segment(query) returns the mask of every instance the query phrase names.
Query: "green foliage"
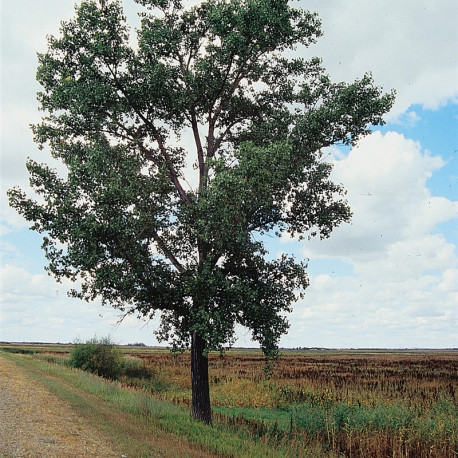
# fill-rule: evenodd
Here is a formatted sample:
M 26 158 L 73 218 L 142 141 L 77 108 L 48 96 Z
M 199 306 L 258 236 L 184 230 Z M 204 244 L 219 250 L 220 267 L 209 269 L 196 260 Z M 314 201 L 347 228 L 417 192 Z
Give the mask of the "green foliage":
M 123 374 L 119 380 L 125 385 L 143 389 L 152 393 L 159 393 L 165 391 L 170 385 L 165 379 L 159 371 L 138 361 L 130 361 L 125 359 Z
M 70 354 L 70 366 L 94 373 L 100 376 L 111 379 L 118 379 L 122 374 L 124 370 L 124 359 L 120 350 L 114 344 L 109 337 L 99 339 L 95 337 L 85 343 L 78 343 Z
M 139 45 L 132 48 L 121 0 L 82 0 L 73 19 L 62 23 L 59 37 L 49 36 L 47 53 L 39 54 L 38 81 L 43 88 L 37 97 L 44 114 L 42 122 L 32 127 L 37 145 L 50 147 L 52 156 L 68 169 L 64 178 L 48 166 L 30 159 L 27 164 L 31 185 L 40 199 L 31 198 L 18 188 L 9 190 L 10 205 L 32 223 L 31 229 L 43 234 L 43 245 L 50 273 L 58 279 L 67 278 L 82 285 L 70 295 L 90 301 L 99 296 L 104 303 L 147 320 L 160 313 L 159 339 L 170 341 L 175 349 L 193 348 L 204 360 L 209 350 L 223 350 L 234 342 L 236 324 L 249 328 L 268 358 L 277 356 L 278 341 L 289 327 L 285 312 L 308 285 L 306 265 L 285 254 L 277 259 L 268 256 L 262 236 L 287 234 L 300 237 L 329 237 L 334 228 L 352 218 L 343 187 L 330 181 L 332 166 L 324 161 L 323 149 L 339 142 L 349 146 L 368 133 L 370 125 L 380 124 L 393 103 L 394 93 L 383 94 L 368 74 L 352 83 L 333 83 L 317 58 L 288 57 L 297 45 L 311 46 L 321 34 L 318 15 L 290 6 L 288 0 L 209 0 L 188 8 L 179 0 L 135 0 L 145 8 L 137 35 Z M 176 140 L 187 134 L 195 143 L 183 149 Z M 198 177 L 192 177 L 185 166 L 192 161 Z
M 22 348 L 6 347 L 1 347 L 0 350 L 5 352 L 19 354 L 34 354 L 38 352 L 37 350 L 26 349 Z
M 212 428 L 190 420 L 189 409 L 172 402 L 164 402 L 163 392 L 156 397 L 142 390 L 126 389 L 123 382 L 110 381 L 82 371 L 70 371 L 60 364 L 48 364 L 38 354 L 32 358 L 21 355 L 3 354 L 28 371 L 40 383 L 45 383 L 52 391 L 65 398 L 76 409 L 87 409 L 89 423 L 98 417 L 102 420 L 105 434 L 109 431 L 115 438 L 127 431 L 116 421 L 131 414 L 128 434 L 132 434 L 130 443 L 143 448 L 144 452 L 137 452 L 135 456 L 147 455 L 154 448 L 145 441 L 153 435 L 167 431 L 174 435 L 172 440 L 187 439 L 220 456 L 273 456 L 307 456 L 314 457 L 347 456 L 413 456 L 421 458 L 432 457 L 439 458 L 453 456 L 458 442 L 458 413 L 456 400 L 442 393 L 436 402 L 423 404 L 422 397 L 406 400 L 393 400 L 389 392 L 385 392 L 386 397 L 375 404 L 324 399 L 318 394 L 303 402 L 291 403 L 280 409 L 250 407 L 251 403 L 237 403 L 238 407 L 215 407 L 214 424 Z M 417 389 L 428 389 L 432 380 L 419 378 L 417 382 Z M 152 372 L 140 365 L 130 364 L 141 369 L 137 374 Z M 107 411 L 112 412 L 111 420 L 107 420 Z M 436 378 L 441 380 L 441 374 L 437 371 Z M 332 385 L 333 379 L 328 379 L 327 384 Z M 141 427 L 132 428 L 134 422 Z M 176 372 L 175 366 L 170 373 Z
M 328 405 L 318 405 L 308 402 L 290 406 L 280 410 L 270 409 L 255 409 L 247 407 L 235 408 L 214 407 L 218 419 L 227 424 L 248 430 L 254 439 L 261 435 L 266 436 L 269 440 L 278 439 L 281 430 L 281 437 L 285 437 L 287 433 L 303 434 L 310 440 L 318 440 L 324 442 L 338 442 L 338 438 L 343 436 L 347 437 L 362 438 L 384 434 L 392 438 L 404 436 L 406 441 L 414 443 L 417 441 L 423 444 L 455 443 L 458 438 L 457 407 L 450 399 L 444 399 L 434 405 L 432 409 L 421 414 L 401 404 L 382 404 L 374 406 L 368 406 L 348 405 L 344 403 L 332 403 Z
M 49 390 L 63 398 L 76 410 L 83 413 L 91 425 L 95 418 L 97 426 L 116 441 L 120 434 L 130 434 L 133 442 L 132 446 L 141 451 L 133 456 L 149 456 L 154 448 L 154 438 L 169 433 L 168 439 L 175 442 L 183 440 L 196 444 L 204 450 L 209 451 L 218 456 L 250 457 L 277 457 L 286 456 L 280 451 L 272 451 L 264 445 L 255 443 L 249 438 L 240 437 L 232 431 L 223 427 L 209 427 L 201 423 L 193 422 L 189 414 L 189 410 L 171 403 L 156 399 L 142 390 L 125 389 L 117 382 L 96 377 L 92 374 L 79 371 L 70 371 L 64 366 L 45 363 L 36 359 L 15 360 L 28 371 L 33 370 L 33 377 L 38 377 L 37 382 L 45 384 Z M 108 419 L 106 410 L 116 409 L 116 417 L 131 415 L 138 428 L 125 428 L 125 423 L 121 425 L 116 422 L 116 418 Z M 159 449 L 158 454 L 167 454 L 170 449 Z M 153 437 L 153 444 L 147 442 L 146 437 Z M 104 403 L 93 402 L 93 396 Z M 139 417 L 145 421 L 141 423 L 137 421 Z M 97 425 L 97 419 L 101 420 Z
M 38 80 L 43 88 L 37 97 L 46 115 L 33 129 L 38 145 L 48 144 L 54 157 L 61 160 L 69 171 L 65 179 L 44 164 L 28 161 L 31 183 L 43 200 L 30 199 L 18 188 L 9 191 L 10 204 L 33 223 L 32 229 L 44 234 L 43 245 L 52 275 L 82 280 L 82 288 L 71 293 L 88 301 L 98 296 L 114 307 L 149 318 L 159 310 L 163 321 L 157 335 L 181 348 L 188 346 L 193 332 L 205 340 L 205 352 L 232 344 L 236 322 L 249 328 L 267 355 L 275 355 L 278 339 L 289 328 L 285 316 L 298 292 L 308 286 L 305 265 L 289 257 L 270 260 L 258 234 L 270 233 L 328 237 L 335 226 L 351 218 L 342 187 L 329 181 L 331 166 L 322 160 L 321 149 L 336 143 L 352 144 L 368 132 L 368 125 L 382 123 L 382 116 L 392 105 L 393 94 L 382 95 L 368 74 L 351 84 L 332 83 L 317 59 L 287 58 L 282 52 L 299 44 L 310 46 L 321 34 L 318 15 L 291 7 L 286 0 L 211 0 L 187 9 L 184 2 L 136 0 L 146 8 L 138 34 L 138 50 L 132 50 L 120 1 L 84 0 L 76 9 L 76 18 L 62 23 L 60 37 L 49 37 L 48 52 L 39 55 Z M 188 130 L 194 139 L 198 174 L 198 189 L 185 188 L 185 167 L 188 153 L 171 141 Z

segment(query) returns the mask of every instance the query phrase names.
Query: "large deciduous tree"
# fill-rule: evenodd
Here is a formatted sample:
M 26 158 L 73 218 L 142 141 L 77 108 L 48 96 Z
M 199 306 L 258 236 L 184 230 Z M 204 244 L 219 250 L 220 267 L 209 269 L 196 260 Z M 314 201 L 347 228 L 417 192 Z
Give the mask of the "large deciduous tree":
M 158 312 L 162 320 L 157 335 L 178 348 L 191 347 L 192 415 L 211 423 L 207 355 L 209 350 L 220 350 L 233 342 L 236 323 L 249 328 L 267 356 L 275 355 L 279 338 L 289 328 L 284 314 L 308 283 L 304 264 L 286 256 L 271 258 L 264 247 L 262 234 L 328 237 L 335 226 L 351 219 L 343 188 L 330 180 L 331 165 L 324 161 L 322 149 L 337 143 L 350 145 L 368 132 L 368 126 L 379 124 L 393 102 L 393 94 L 383 94 L 368 74 L 351 84 L 333 83 L 321 67 L 320 59 L 303 60 L 291 52 L 297 45 L 308 47 L 321 33 L 318 15 L 291 7 L 286 0 L 209 0 L 187 9 L 181 0 L 134 0 L 144 7 L 137 45 L 132 47 L 120 0 L 86 0 L 76 7 L 75 19 L 62 23 L 59 37 L 49 37 L 48 52 L 39 55 L 37 78 L 43 88 L 37 97 L 45 114 L 41 123 L 32 127 L 37 144 L 50 146 L 51 155 L 64 163 L 69 172 L 63 177 L 47 165 L 28 160 L 31 185 L 40 197 L 29 197 L 17 187 L 9 191 L 10 203 L 32 224 L 31 229 L 44 234 L 43 246 L 52 276 L 74 280 L 79 286 L 69 293 L 87 301 L 100 296 L 105 304 L 148 319 Z

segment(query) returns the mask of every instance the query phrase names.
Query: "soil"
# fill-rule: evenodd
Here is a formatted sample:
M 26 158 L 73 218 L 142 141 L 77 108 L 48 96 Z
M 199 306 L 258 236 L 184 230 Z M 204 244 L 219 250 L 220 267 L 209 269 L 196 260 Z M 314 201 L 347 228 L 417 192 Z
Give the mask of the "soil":
M 83 418 L 73 411 L 69 405 L 49 392 L 30 377 L 18 366 L 0 353 L 0 457 L 99 457 L 122 456 L 99 432 L 89 427 Z

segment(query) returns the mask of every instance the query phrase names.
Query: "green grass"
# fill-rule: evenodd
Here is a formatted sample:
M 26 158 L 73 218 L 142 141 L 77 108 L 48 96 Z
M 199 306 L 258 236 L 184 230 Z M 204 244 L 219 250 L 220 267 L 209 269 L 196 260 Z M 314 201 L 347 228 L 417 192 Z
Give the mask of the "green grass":
M 0 350 L 8 353 L 17 354 L 35 354 L 39 351 L 30 349 L 13 347 L 1 347 Z
M 385 405 L 378 405 L 373 407 L 363 406 L 351 406 L 341 403 L 337 403 L 326 406 L 318 406 L 308 403 L 299 404 L 281 409 L 276 409 L 239 407 L 235 408 L 214 407 L 213 412 L 235 418 L 241 417 L 273 424 L 277 423 L 279 429 L 289 430 L 293 427 L 299 427 L 308 432 L 314 433 L 331 429 L 335 431 L 374 432 L 408 430 L 415 431 L 426 439 L 441 436 L 441 439 L 453 438 L 458 439 L 458 407 L 449 399 L 445 398 L 435 404 L 432 409 L 426 412 L 420 413 L 401 404 Z
M 255 438 L 261 430 L 264 436 L 271 438 L 275 435 L 283 438 L 290 437 L 305 444 L 318 443 L 345 443 L 355 437 L 364 438 L 371 437 L 400 438 L 399 443 L 405 443 L 424 451 L 435 448 L 440 443 L 444 451 L 443 456 L 452 456 L 450 451 L 458 444 L 458 408 L 452 400 L 444 398 L 427 411 L 420 412 L 401 404 L 367 406 L 349 405 L 342 403 L 331 403 L 319 405 L 310 402 L 297 404 L 279 409 L 237 407 L 233 408 L 215 407 L 213 411 L 229 424 L 245 424 Z M 379 446 L 393 448 L 394 443 Z M 304 436 L 309 439 L 304 441 Z
M 89 373 L 50 363 L 39 359 L 27 358 L 11 354 L 10 358 L 41 383 L 50 391 L 66 401 L 77 411 L 85 416 L 105 434 L 110 435 L 120 446 L 135 452 L 131 456 L 151 456 L 150 444 L 142 445 L 140 437 L 132 431 L 120 431 L 111 419 L 110 410 L 117 412 L 119 417 L 129 414 L 139 422 L 144 434 L 157 434 L 157 428 L 166 433 L 171 442 L 184 440 L 218 456 L 251 457 L 280 457 L 288 455 L 278 447 L 273 451 L 269 444 L 254 441 L 241 427 L 238 431 L 221 424 L 211 427 L 191 419 L 188 409 L 166 402 L 156 400 L 144 391 L 125 389 L 118 383 L 101 378 Z M 102 401 L 103 411 L 99 410 L 96 400 Z

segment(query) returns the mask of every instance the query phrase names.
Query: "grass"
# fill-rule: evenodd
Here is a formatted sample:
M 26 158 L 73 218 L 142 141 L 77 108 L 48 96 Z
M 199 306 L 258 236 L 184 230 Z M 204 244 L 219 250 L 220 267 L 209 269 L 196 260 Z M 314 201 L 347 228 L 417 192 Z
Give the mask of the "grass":
M 128 450 L 130 456 L 155 456 L 158 452 L 170 456 L 178 453 L 178 456 L 243 456 L 250 457 L 287 456 L 279 449 L 272 451 L 263 444 L 254 442 L 241 429 L 238 434 L 231 429 L 218 424 L 213 428 L 192 420 L 187 409 L 168 402 L 155 400 L 147 392 L 125 388 L 118 382 L 112 382 L 85 372 L 54 364 L 39 359 L 25 358 L 19 355 L 9 355 L 20 367 L 51 391 L 66 401 L 89 422 L 103 434 L 108 436 L 122 448 Z M 158 438 L 164 445 L 158 448 Z
M 169 352 L 123 347 L 127 362 L 125 373 L 117 384 L 65 367 L 66 355 L 58 350 L 26 355 L 9 355 L 20 363 L 37 371 L 54 392 L 63 384 L 67 388 L 60 394 L 73 400 L 75 408 L 92 409 L 93 400 L 86 407 L 84 399 L 89 395 L 102 403 L 96 417 L 104 418 L 104 407 L 112 412 L 133 417 L 131 423 L 139 425 L 136 430 L 119 435 L 133 447 L 138 447 L 140 457 L 150 449 L 142 436 L 161 432 L 165 441 L 186 441 L 187 447 L 196 448 L 202 457 L 204 453 L 219 456 L 297 456 L 330 457 L 338 456 L 455 457 L 458 440 L 458 410 L 456 387 L 458 376 L 458 352 L 286 352 L 267 379 L 263 370 L 263 358 L 259 352 L 229 352 L 226 356 L 210 355 L 210 376 L 212 403 L 214 407 L 214 427 L 210 428 L 189 418 L 190 398 L 189 355 L 184 354 L 174 358 Z M 116 436 L 115 427 L 107 419 L 105 431 Z
M 454 351 L 355 352 L 335 351 L 286 351 L 276 364 L 269 379 L 265 377 L 262 353 L 256 352 L 236 352 L 228 352 L 222 359 L 219 355 L 210 355 L 210 376 L 212 404 L 218 421 L 232 427 L 239 425 L 255 440 L 267 441 L 272 445 L 281 443 L 293 456 L 301 448 L 313 447 L 325 456 L 338 455 L 367 456 L 431 456 L 442 457 L 455 456 L 458 439 L 458 417 L 456 384 L 458 380 L 458 353 Z M 170 381 L 170 388 L 154 395 L 181 405 L 189 406 L 191 394 L 188 375 L 189 355 L 183 354 L 175 358 L 162 352 L 143 353 L 135 354 L 146 366 L 160 371 L 163 378 Z
M 356 456 L 396 456 L 396 450 L 402 450 L 401 456 L 454 456 L 453 452 L 457 437 L 457 408 L 448 398 L 436 404 L 432 410 L 421 416 L 408 407 L 398 404 L 387 406 L 379 405 L 374 407 L 362 406 L 351 406 L 341 403 L 335 403 L 327 405 L 314 405 L 310 403 L 301 403 L 281 410 L 242 408 L 214 408 L 215 412 L 221 416 L 219 420 L 232 419 L 233 424 L 246 419 L 255 436 L 261 429 L 265 435 L 274 435 L 299 439 L 306 445 L 328 444 L 334 451 L 350 454 L 351 448 Z

